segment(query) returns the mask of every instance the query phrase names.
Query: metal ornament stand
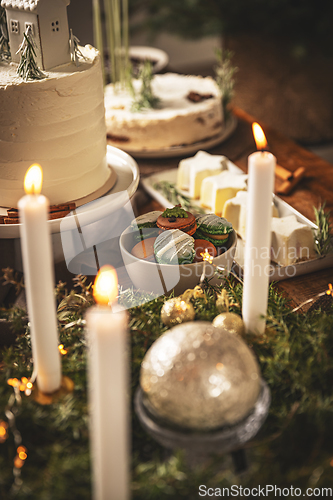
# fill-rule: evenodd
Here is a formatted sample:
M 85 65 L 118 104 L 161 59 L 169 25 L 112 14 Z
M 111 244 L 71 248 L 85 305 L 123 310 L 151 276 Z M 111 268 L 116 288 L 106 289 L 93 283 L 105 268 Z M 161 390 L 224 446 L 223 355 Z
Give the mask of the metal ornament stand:
M 135 396 L 135 410 L 141 424 L 147 433 L 163 446 L 167 448 L 176 449 L 182 448 L 186 451 L 188 455 L 201 455 L 216 454 L 220 455 L 230 453 L 234 463 L 235 472 L 238 473 L 244 472 L 247 468 L 245 451 L 243 447 L 246 443 L 256 435 L 262 426 L 267 416 L 271 400 L 270 391 L 268 385 L 261 379 L 261 392 L 251 414 L 238 424 L 218 429 L 217 431 L 205 432 L 201 432 L 186 431 L 186 429 L 177 429 L 168 427 L 158 422 L 148 411 L 143 401 L 143 393 L 140 387 L 137 390 Z

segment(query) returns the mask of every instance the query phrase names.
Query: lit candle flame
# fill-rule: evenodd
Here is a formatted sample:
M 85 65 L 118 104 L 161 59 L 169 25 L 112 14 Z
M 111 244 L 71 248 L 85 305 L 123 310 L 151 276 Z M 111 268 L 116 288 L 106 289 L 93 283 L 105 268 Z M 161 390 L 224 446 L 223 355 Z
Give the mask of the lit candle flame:
M 258 123 L 254 122 L 252 125 L 252 129 L 257 148 L 259 150 L 263 150 L 265 149 L 267 145 L 267 141 L 264 133 L 262 128 L 261 127 Z
M 26 173 L 24 180 L 24 189 L 27 194 L 39 194 L 41 191 L 43 179 L 43 172 L 41 166 L 37 164 L 32 164 L 29 168 Z
M 96 302 L 101 305 L 110 305 L 115 302 L 118 294 L 118 278 L 115 269 L 111 266 L 106 265 L 101 268 L 96 277 L 94 284 L 93 291 L 93 295 Z

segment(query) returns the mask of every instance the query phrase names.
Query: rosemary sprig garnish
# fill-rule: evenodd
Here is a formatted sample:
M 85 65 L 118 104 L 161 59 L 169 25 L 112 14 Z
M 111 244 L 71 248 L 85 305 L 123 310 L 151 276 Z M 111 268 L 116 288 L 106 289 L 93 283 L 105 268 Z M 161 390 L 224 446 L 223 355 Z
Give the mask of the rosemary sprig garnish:
M 137 94 L 134 89 L 133 85 L 130 85 L 130 90 L 132 94 L 134 99 L 132 105 L 132 111 L 135 112 L 140 111 L 143 109 L 157 108 L 160 102 L 160 99 L 154 95 L 152 89 L 151 84 L 153 77 L 152 64 L 149 60 L 145 60 L 139 71 L 138 77 L 141 82 L 141 91 Z
M 234 93 L 234 89 L 235 81 L 234 74 L 238 71 L 237 67 L 232 66 L 231 60 L 233 56 L 233 52 L 229 51 L 230 50 L 217 49 L 216 52 L 217 65 L 214 68 L 215 74 L 215 78 L 216 82 L 220 89 L 222 96 L 222 104 L 224 112 L 227 117 L 228 111 L 227 106 L 233 97 Z
M 154 189 L 159 191 L 174 205 L 180 204 L 183 209 L 197 213 L 204 213 L 204 209 L 198 206 L 193 204 L 191 198 L 183 194 L 176 188 L 174 184 L 168 181 L 163 180 L 153 184 Z
M 325 213 L 325 209 L 326 201 L 318 209 L 314 207 L 315 218 L 315 222 L 319 229 L 314 230 L 315 242 L 315 246 L 316 252 L 320 255 L 324 255 L 332 251 L 332 236 L 331 231 L 332 229 L 329 221 L 331 212 L 327 210 Z
M 30 80 L 38 80 L 43 79 L 47 77 L 38 67 L 36 61 L 36 50 L 35 52 L 36 45 L 30 28 L 28 28 L 24 34 L 24 37 L 22 42 L 18 49 L 17 53 L 21 53 L 21 59 L 17 70 L 17 74 L 22 77 L 25 81 Z

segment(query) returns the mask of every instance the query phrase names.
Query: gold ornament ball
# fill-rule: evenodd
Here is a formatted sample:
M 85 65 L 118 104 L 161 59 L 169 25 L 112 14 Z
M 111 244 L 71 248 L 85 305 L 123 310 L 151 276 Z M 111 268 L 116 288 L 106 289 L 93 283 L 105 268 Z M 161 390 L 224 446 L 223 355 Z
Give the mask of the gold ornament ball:
M 224 312 L 215 317 L 212 324 L 217 327 L 222 327 L 230 333 L 234 334 L 243 335 L 245 330 L 244 329 L 244 325 L 243 321 L 240 316 L 234 313 L 230 312 Z
M 148 350 L 142 363 L 140 381 L 145 406 L 158 420 L 187 429 L 205 431 L 219 428 L 225 425 L 232 425 L 242 420 L 252 411 L 260 393 L 260 370 L 252 351 L 240 337 L 204 321 L 192 321 L 173 327 L 162 335 Z
M 178 297 L 167 300 L 164 304 L 161 310 L 161 319 L 163 323 L 167 326 L 171 326 L 183 323 L 184 322 L 192 321 L 195 317 L 195 311 L 192 303 L 187 302 Z

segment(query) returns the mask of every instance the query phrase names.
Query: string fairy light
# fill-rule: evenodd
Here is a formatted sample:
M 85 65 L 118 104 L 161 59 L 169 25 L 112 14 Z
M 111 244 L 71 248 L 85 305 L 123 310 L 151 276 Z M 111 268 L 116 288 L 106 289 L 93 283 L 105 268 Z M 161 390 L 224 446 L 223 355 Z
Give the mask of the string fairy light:
M 0 443 L 4 443 L 8 437 L 8 423 L 2 420 L 0 422 Z
M 64 346 L 65 345 L 61 344 L 57 347 L 59 348 L 59 352 L 63 355 L 67 354 L 68 350 L 64 348 Z
M 21 392 L 24 392 L 28 396 L 30 395 L 33 387 L 32 379 L 28 379 L 27 377 L 22 377 L 21 379 L 15 378 L 11 378 L 7 380 L 7 384 L 13 388 L 13 392 L 10 396 L 5 409 L 5 414 L 8 421 L 9 427 L 13 435 L 16 447 L 16 455 L 13 462 L 13 471 L 14 481 L 11 490 L 14 496 L 19 491 L 23 483 L 21 476 L 21 470 L 28 455 L 26 447 L 22 445 L 22 436 L 16 426 L 16 417 L 19 413 L 22 402 Z M 7 431 L 8 427 L 2 423 L 0 427 Z
M 323 292 L 318 293 L 317 295 L 303 302 L 288 313 L 287 314 L 293 313 L 297 311 L 305 305 L 310 303 L 314 301 L 318 298 L 322 297 L 326 295 L 331 296 L 333 297 L 333 287 L 331 283 L 328 284 L 328 289 Z

